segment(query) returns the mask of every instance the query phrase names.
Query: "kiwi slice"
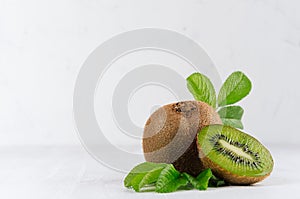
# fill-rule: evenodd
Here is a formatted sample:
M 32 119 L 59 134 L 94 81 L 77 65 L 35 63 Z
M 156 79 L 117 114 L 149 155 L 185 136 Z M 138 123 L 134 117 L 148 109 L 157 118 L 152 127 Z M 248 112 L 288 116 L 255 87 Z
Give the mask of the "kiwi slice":
M 198 133 L 197 140 L 197 144 L 200 158 L 205 168 L 211 168 L 214 174 L 228 182 L 228 183 L 246 185 L 258 182 L 269 176 L 273 168 L 274 163 L 270 153 L 258 140 L 251 136 L 238 130 L 228 126 L 218 125 L 211 125 L 204 128 Z
M 145 125 L 143 136 L 143 148 L 145 159 L 146 161 L 160 163 L 172 163 L 178 171 L 187 173 L 196 176 L 204 169 L 198 156 L 196 140 L 197 133 L 205 126 L 212 124 L 222 124 L 220 117 L 214 108 L 203 102 L 197 101 L 183 101 L 165 105 L 158 109 L 150 116 Z

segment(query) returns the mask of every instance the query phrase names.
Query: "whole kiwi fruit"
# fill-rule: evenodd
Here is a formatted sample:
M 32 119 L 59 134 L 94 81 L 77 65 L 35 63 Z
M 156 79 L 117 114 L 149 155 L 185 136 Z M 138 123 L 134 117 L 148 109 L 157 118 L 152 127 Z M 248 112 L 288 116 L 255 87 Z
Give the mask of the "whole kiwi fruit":
M 217 112 L 216 113 L 214 108 L 203 102 L 199 101 L 183 101 L 180 102 L 169 104 L 162 107 L 157 110 L 150 116 L 145 125 L 142 142 L 145 160 L 149 162 L 164 163 L 172 163 L 177 170 L 181 172 L 186 172 L 195 176 L 199 174 L 204 168 L 200 160 L 197 148 L 196 139 L 197 133 L 204 127 L 211 124 L 223 124 Z
M 197 144 L 200 158 L 205 168 L 210 168 L 216 176 L 223 179 L 230 184 L 247 185 L 259 182 L 269 176 L 272 171 L 274 163 L 270 153 L 258 140 L 251 136 L 238 130 L 228 126 L 218 125 L 212 125 L 203 128 L 197 137 Z

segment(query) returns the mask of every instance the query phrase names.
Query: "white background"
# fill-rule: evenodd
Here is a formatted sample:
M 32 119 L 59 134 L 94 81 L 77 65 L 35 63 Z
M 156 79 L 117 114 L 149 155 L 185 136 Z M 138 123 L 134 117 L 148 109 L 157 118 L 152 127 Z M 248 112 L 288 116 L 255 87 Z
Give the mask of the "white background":
M 79 1 L 58 0 L 50 1 L 34 1 L 0 0 L 0 7 L 0 117 L 0 145 L 29 145 L 78 144 L 72 117 L 72 97 L 75 80 L 81 65 L 90 53 L 100 44 L 114 35 L 129 30 L 145 27 L 167 28 L 185 34 L 199 43 L 205 48 L 215 63 L 223 80 L 232 72 L 236 70 L 242 70 L 250 77 L 253 83 L 253 89 L 251 95 L 242 102 L 245 112 L 244 122 L 247 130 L 267 142 L 274 143 L 281 143 L 286 142 L 296 144 L 300 142 L 300 135 L 297 131 L 297 124 L 300 118 L 298 104 L 300 97 L 298 86 L 300 82 L 299 76 L 300 56 L 300 24 L 299 1 L 294 0 L 284 1 L 265 0 L 261 1 L 254 0 L 240 1 L 236 0 L 224 1 L 207 1 L 203 0 L 183 1 Z
M 82 64 L 89 54 L 100 44 L 118 33 L 139 28 L 149 27 L 170 29 L 186 35 L 199 43 L 207 52 L 215 63 L 223 81 L 233 71 L 240 70 L 246 73 L 253 82 L 253 89 L 250 95 L 241 103 L 245 110 L 244 120 L 245 130 L 257 137 L 268 146 L 297 145 L 300 141 L 300 135 L 298 131 L 298 124 L 300 120 L 299 109 L 300 94 L 299 90 L 300 80 L 299 76 L 300 68 L 300 0 L 188 0 L 176 1 L 172 0 L 158 1 L 124 0 L 120 1 L 112 0 L 103 1 L 63 0 L 42 1 L 38 0 L 0 0 L 0 146 L 67 146 L 80 145 L 73 122 L 72 103 L 73 91 L 76 78 Z M 152 110 L 150 106 L 141 111 L 146 115 Z M 129 110 L 131 115 L 135 114 L 133 110 Z M 116 137 L 116 142 L 123 142 Z M 142 125 L 144 119 L 138 121 Z

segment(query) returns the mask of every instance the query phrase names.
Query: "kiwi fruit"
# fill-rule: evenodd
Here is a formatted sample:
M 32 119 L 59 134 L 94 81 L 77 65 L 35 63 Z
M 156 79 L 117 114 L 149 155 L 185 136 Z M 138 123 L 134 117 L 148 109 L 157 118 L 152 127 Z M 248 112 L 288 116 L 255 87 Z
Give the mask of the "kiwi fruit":
M 204 127 L 211 124 L 223 124 L 219 116 L 212 107 L 205 103 L 200 101 L 184 101 L 180 102 L 169 104 L 162 107 L 157 110 L 150 116 L 145 125 L 142 143 L 145 160 L 149 162 L 164 163 L 172 163 L 177 170 L 181 172 L 186 172 L 195 176 L 199 174 L 204 168 L 199 158 L 196 141 L 196 134 Z
M 212 125 L 203 128 L 197 136 L 197 145 L 199 153 L 199 157 L 202 163 L 205 168 L 211 168 L 214 174 L 218 177 L 223 179 L 230 184 L 247 185 L 259 182 L 269 176 L 272 171 L 274 163 L 270 153 L 258 140 L 251 136 L 238 130 L 228 126 L 218 125 Z

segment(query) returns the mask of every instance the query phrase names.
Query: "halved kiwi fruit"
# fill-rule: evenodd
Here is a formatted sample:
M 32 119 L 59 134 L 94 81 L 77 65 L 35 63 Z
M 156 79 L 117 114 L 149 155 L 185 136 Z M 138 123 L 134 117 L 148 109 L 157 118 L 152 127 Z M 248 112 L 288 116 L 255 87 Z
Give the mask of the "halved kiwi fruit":
M 232 184 L 239 184 L 246 185 L 258 182 L 269 176 L 273 168 L 274 163 L 270 153 L 258 140 L 251 136 L 238 130 L 228 126 L 218 125 L 211 125 L 203 128 L 197 135 L 197 144 L 200 158 L 204 167 L 207 168 L 211 168 L 214 174 Z
M 203 102 L 197 101 L 183 101 L 166 105 L 160 108 L 153 113 L 147 121 L 144 129 L 143 140 L 143 150 L 146 161 L 161 163 L 172 163 L 175 167 L 175 168 L 181 172 L 186 172 L 195 176 L 199 174 L 204 169 L 198 156 L 198 152 L 196 142 L 196 135 L 203 127 L 212 124 L 222 124 L 220 117 L 211 106 Z

